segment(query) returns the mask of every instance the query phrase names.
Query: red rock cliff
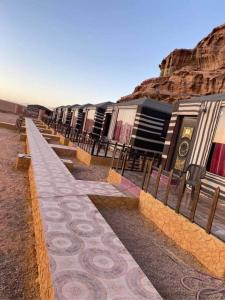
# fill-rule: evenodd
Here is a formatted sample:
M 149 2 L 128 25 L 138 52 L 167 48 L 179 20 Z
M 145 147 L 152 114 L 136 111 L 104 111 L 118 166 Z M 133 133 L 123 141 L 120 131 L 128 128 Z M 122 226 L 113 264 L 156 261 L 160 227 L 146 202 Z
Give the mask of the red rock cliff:
M 120 101 L 125 101 L 145 96 L 160 100 L 171 102 L 175 101 L 177 99 L 188 98 L 192 96 L 225 92 L 225 24 L 214 29 L 209 35 L 199 42 L 194 49 L 176 49 L 163 59 L 160 65 L 160 77 L 153 78 L 143 81 L 140 85 L 136 87 L 133 93 L 120 99 Z

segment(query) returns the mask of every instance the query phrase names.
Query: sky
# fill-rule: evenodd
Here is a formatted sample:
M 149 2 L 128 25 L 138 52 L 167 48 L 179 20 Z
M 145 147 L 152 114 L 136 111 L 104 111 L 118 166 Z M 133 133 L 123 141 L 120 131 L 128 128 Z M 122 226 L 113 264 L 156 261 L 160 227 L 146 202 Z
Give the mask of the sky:
M 225 23 L 225 0 L 104 0 L 0 0 L 0 98 L 21 103 L 35 103 L 45 105 L 49 107 L 72 104 L 96 103 L 108 101 L 117 101 L 120 97 L 131 93 L 135 87 L 144 80 L 159 75 L 159 65 L 163 58 L 176 48 L 192 48 L 215 27 Z

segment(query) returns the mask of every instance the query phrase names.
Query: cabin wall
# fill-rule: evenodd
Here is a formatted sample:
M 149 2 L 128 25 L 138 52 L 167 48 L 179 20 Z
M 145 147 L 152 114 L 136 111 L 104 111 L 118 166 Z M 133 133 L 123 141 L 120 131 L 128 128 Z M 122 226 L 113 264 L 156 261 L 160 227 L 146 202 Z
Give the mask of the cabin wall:
M 131 145 L 137 148 L 142 150 L 147 151 L 151 150 L 160 153 L 162 153 L 167 130 L 169 123 L 170 118 L 170 114 L 154 110 L 147 107 L 139 106 L 135 117 L 134 125 L 131 138 Z
M 115 128 L 118 115 L 119 110 L 117 106 L 115 106 L 112 113 L 112 116 L 109 128 L 108 135 L 109 136 L 107 136 L 109 140 L 112 140 L 113 138 Z
M 111 121 L 114 122 L 114 128 L 113 132 L 112 139 L 122 144 L 129 144 L 132 135 L 133 129 L 136 113 L 137 108 L 136 107 L 132 108 L 126 107 L 124 108 L 118 108 L 118 111 L 116 121 L 114 120 Z
M 57 123 L 62 121 L 63 112 L 61 108 L 58 108 L 57 112 L 57 116 L 56 121 Z
M 94 122 L 93 126 L 92 133 L 95 138 L 99 138 L 100 137 L 103 124 L 104 118 L 105 109 L 101 108 L 97 108 L 95 113 Z
M 174 153 L 177 140 L 177 135 L 179 131 L 180 121 L 181 118 L 185 116 L 191 116 L 198 117 L 201 106 L 202 105 L 200 101 L 196 102 L 190 102 L 184 101 L 182 102 L 177 102 L 172 113 L 172 115 L 169 124 L 166 136 L 165 144 L 163 148 L 162 161 L 163 166 L 165 166 L 167 170 L 168 169 L 170 168 L 172 157 Z
M 94 124 L 95 113 L 96 109 L 94 108 L 95 109 L 91 108 L 93 109 L 87 109 L 85 116 L 84 124 L 83 127 L 83 131 L 87 133 L 92 133 L 92 129 Z
M 179 118 L 181 118 L 184 116 L 197 116 L 197 127 L 194 134 L 193 139 L 193 147 L 192 147 L 189 159 L 189 164 L 195 164 L 207 167 L 210 152 L 217 125 L 221 107 L 225 105 L 225 101 L 202 101 L 198 100 L 200 101 L 192 102 L 186 101 L 180 102 L 172 114 L 172 117 L 169 126 L 167 134 L 166 141 L 163 152 L 163 164 L 166 169 L 170 169 L 172 159 L 172 155 L 175 150 L 175 146 L 177 138 L 176 135 L 176 126 L 179 122 Z M 202 181 L 202 191 L 209 195 L 210 195 L 214 192 L 215 188 L 219 186 L 221 190 L 220 195 L 221 199 L 225 199 L 225 177 L 219 176 L 210 172 L 206 172 L 206 176 Z
M 78 116 L 78 109 L 74 109 L 76 110 L 72 110 L 72 114 L 70 126 L 74 128 L 75 127 L 76 127 Z
M 82 131 L 83 126 L 85 118 L 85 114 L 83 109 L 79 109 L 78 114 L 77 120 L 75 128 L 80 132 Z
M 62 118 L 62 124 L 69 126 L 71 122 L 72 114 L 71 108 L 64 108 Z

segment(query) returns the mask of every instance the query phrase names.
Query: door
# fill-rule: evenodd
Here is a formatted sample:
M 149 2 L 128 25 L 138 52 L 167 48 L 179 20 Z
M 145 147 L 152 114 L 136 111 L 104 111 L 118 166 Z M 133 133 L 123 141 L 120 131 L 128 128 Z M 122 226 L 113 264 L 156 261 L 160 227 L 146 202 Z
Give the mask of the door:
M 197 119 L 194 117 L 183 117 L 177 139 L 176 146 L 173 159 L 172 167 L 175 171 L 180 172 L 184 170 L 188 166 L 191 152 L 192 151 L 193 137 L 197 122 Z
M 105 120 L 103 127 L 103 129 L 102 136 L 107 137 L 108 135 L 108 133 L 110 125 L 112 114 L 110 113 L 106 113 Z

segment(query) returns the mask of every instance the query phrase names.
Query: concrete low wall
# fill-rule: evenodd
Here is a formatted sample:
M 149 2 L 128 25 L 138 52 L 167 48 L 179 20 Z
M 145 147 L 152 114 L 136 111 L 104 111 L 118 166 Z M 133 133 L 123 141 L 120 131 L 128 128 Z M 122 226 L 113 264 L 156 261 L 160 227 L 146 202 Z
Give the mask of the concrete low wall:
M 107 180 L 107 182 L 114 184 L 120 184 L 122 180 L 122 176 L 118 173 L 112 169 L 110 169 L 109 172 Z
M 190 222 L 189 220 L 176 212 L 153 197 L 152 195 L 141 190 L 139 198 L 139 202 L 138 209 L 144 216 L 156 225 L 159 229 L 176 243 L 180 247 L 192 255 L 203 265 L 208 269 L 210 273 L 221 278 L 225 276 L 225 243 L 221 241 L 212 235 L 205 232 L 202 228 L 195 224 Z M 123 178 L 120 174 L 115 171 L 110 169 L 107 181 L 114 184 L 122 184 Z
M 163 204 L 154 198 L 149 194 L 141 191 L 139 202 L 139 209 L 141 213 L 150 220 L 180 247 L 191 254 L 214 275 L 220 277 L 224 277 L 225 273 L 225 243 L 221 241 L 212 235 L 205 232 L 202 228 L 195 224 L 190 222 L 189 220 Z
M 101 207 L 116 208 L 120 207 L 120 208 L 124 207 L 128 209 L 137 209 L 138 207 L 138 198 L 124 197 L 113 196 L 109 196 L 89 195 L 89 197 L 92 201 L 98 208 Z
M 0 127 L 3 128 L 14 130 L 18 129 L 17 128 L 15 124 L 3 122 L 0 122 Z
M 141 189 L 132 182 L 126 178 L 122 176 L 114 170 L 110 168 L 107 180 L 107 182 L 114 184 L 119 184 L 122 186 L 131 193 L 134 194 L 132 195 L 139 198 L 141 190 Z
M 75 149 L 77 149 L 76 154 L 76 158 L 88 166 L 91 165 L 96 165 L 111 166 L 112 162 L 112 158 L 103 157 L 95 156 L 92 155 L 88 153 L 82 149 L 78 147 Z
M 12 102 L 0 99 L 0 111 L 12 113 L 17 114 L 22 114 L 25 110 L 25 106 Z
M 29 169 L 29 179 L 31 195 L 32 207 L 33 220 L 35 236 L 36 248 L 36 252 L 38 268 L 38 272 L 39 276 L 38 277 L 40 288 L 40 299 L 44 300 L 48 299 L 49 300 L 55 300 L 53 284 L 53 279 L 51 274 L 49 258 L 48 253 L 46 246 L 46 241 L 44 235 L 43 221 L 40 214 L 40 208 L 39 204 L 40 202 L 37 196 L 33 171 L 31 166 Z

